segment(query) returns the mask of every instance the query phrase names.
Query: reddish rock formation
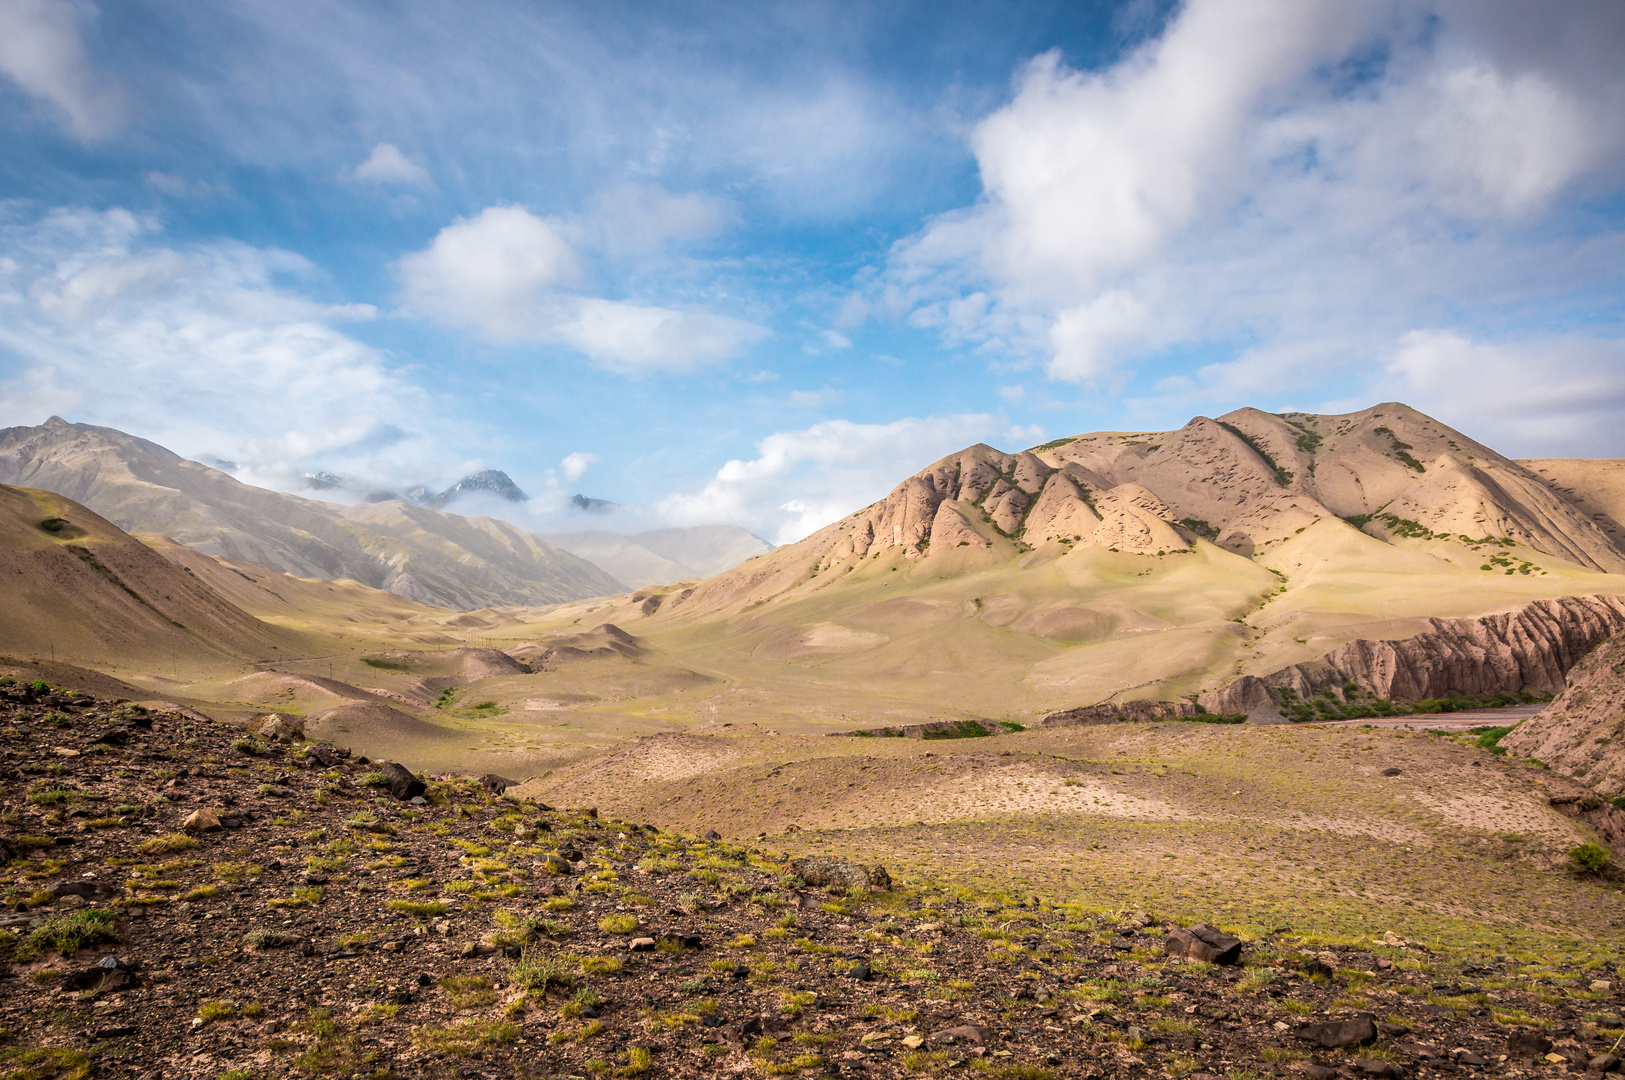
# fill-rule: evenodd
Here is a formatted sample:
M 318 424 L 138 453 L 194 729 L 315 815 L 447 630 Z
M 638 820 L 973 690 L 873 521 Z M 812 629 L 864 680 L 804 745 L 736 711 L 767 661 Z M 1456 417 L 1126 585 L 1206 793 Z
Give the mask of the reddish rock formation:
M 1558 771 L 1571 775 L 1609 796 L 1625 792 L 1625 634 L 1604 642 L 1569 672 L 1566 688 L 1548 707 L 1503 738 L 1500 744 L 1514 753 L 1538 759 Z M 1586 817 L 1616 843 L 1625 836 L 1612 837 L 1613 827 Z
M 1198 707 L 1187 702 L 1157 701 L 1133 701 L 1120 703 L 1106 703 L 1054 712 L 1044 717 L 1040 725 L 1047 727 L 1093 725 L 1133 721 L 1143 722 L 1170 719 L 1185 719 L 1197 716 L 1202 712 Z
M 1276 692 L 1289 689 L 1302 699 L 1352 683 L 1391 702 L 1410 702 L 1452 694 L 1479 695 L 1525 691 L 1556 693 L 1564 688 L 1566 674 L 1590 652 L 1625 627 L 1625 597 L 1568 597 L 1534 602 L 1514 612 L 1467 620 L 1430 620 L 1432 630 L 1397 641 L 1354 640 L 1313 661 L 1284 668 L 1263 677 L 1247 676 L 1199 698 L 1202 706 L 1213 713 L 1251 713 L 1272 703 Z

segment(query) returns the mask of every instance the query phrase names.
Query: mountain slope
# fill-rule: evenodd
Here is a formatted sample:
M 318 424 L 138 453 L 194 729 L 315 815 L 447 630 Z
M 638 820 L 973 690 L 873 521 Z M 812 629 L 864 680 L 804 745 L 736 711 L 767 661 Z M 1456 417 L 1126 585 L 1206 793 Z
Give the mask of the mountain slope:
M 1244 408 L 1215 420 L 1199 416 L 1175 432 L 1089 434 L 1010 455 L 980 444 L 943 459 L 903 482 L 882 500 L 799 542 L 701 585 L 684 602 L 693 610 L 721 610 L 823 587 L 816 576 L 848 574 L 884 555 L 928 563 L 992 566 L 1032 553 L 1054 557 L 1089 546 L 1142 554 L 1188 549 L 1201 538 L 1247 558 L 1275 551 L 1317 523 L 1328 522 L 1385 541 L 1414 538 L 1509 543 L 1595 572 L 1625 572 L 1625 549 L 1585 509 L 1528 468 L 1402 404 L 1388 403 L 1346 415 L 1272 414 Z
M 0 482 L 44 488 L 77 500 L 129 532 L 160 533 L 203 552 L 308 577 L 347 578 L 420 602 L 462 609 L 521 604 L 545 604 L 619 592 L 622 584 L 595 566 L 505 522 L 489 518 L 470 518 L 396 500 L 347 507 L 248 486 L 221 472 L 114 429 L 67 423 L 53 416 L 45 425 L 0 430 Z
M 295 637 L 259 621 L 221 597 L 204 583 L 81 505 L 51 492 L 0 485 L 0 582 L 0 652 L 99 661 L 116 656 L 120 661 L 166 661 L 179 651 L 192 660 L 200 654 L 220 659 L 272 659 L 298 650 Z
M 1193 699 L 1236 681 L 1314 662 L 1352 642 L 1393 642 L 1431 631 L 1437 619 L 1486 619 L 1559 597 L 1625 596 L 1625 554 L 1589 508 L 1529 468 L 1403 405 L 1386 404 L 1346 415 L 1270 414 L 1245 409 L 1214 419 L 1197 417 L 1177 431 L 1082 435 L 1011 454 L 978 444 L 909 476 L 885 497 L 797 543 L 775 549 L 705 581 L 643 587 L 627 596 L 566 605 L 537 617 L 533 635 L 612 621 L 690 669 L 730 680 L 739 690 L 705 705 L 707 721 L 754 722 L 791 730 L 892 726 L 936 720 L 1003 718 L 1029 722 L 1051 711 L 1109 701 Z M 651 710 L 685 708 L 675 701 L 648 704 Z

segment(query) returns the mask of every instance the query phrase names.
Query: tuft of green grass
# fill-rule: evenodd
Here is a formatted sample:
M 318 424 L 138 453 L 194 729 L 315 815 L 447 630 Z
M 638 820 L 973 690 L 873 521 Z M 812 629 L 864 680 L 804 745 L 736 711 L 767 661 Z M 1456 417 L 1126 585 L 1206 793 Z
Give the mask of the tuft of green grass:
M 623 915 L 609 915 L 600 919 L 598 923 L 599 929 L 605 933 L 619 935 L 629 935 L 639 928 L 639 921 L 635 916 L 628 914 Z
M 92 908 L 84 908 L 72 913 L 49 918 L 30 932 L 26 941 L 34 947 L 52 949 L 67 958 L 80 949 L 97 942 L 118 940 L 114 929 L 117 918 L 110 912 Z
M 199 844 L 195 839 L 183 833 L 169 833 L 150 838 L 137 846 L 137 852 L 147 855 L 161 855 L 172 854 L 196 848 Z

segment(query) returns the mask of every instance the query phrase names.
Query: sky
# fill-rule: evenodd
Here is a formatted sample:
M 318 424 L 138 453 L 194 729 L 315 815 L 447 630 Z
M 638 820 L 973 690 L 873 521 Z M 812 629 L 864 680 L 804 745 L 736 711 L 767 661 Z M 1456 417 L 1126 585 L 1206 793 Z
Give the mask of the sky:
M 1240 407 L 1337 412 L 1400 399 L 1511 455 L 1625 456 L 1625 3 L 1485 0 L 1251 0 L 868 3 L 439 3 L 420 0 L 224 0 L 219 4 L 0 0 L 0 427 L 63 418 L 116 427 L 286 491 L 317 471 L 343 478 L 329 499 L 447 485 L 480 467 L 505 470 L 532 498 L 503 515 L 541 529 L 731 523 L 788 543 L 866 504 L 936 458 L 978 441 L 1009 451 L 1088 430 L 1161 430 Z M 576 492 L 620 505 L 605 515 L 571 509 Z

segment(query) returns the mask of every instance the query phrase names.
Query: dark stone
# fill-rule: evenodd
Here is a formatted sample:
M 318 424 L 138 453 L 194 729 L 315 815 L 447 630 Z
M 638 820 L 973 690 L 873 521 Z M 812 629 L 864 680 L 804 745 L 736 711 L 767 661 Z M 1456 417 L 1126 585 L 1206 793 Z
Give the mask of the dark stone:
M 98 1029 L 92 1033 L 91 1038 L 96 1041 L 125 1037 L 136 1034 L 136 1029 L 132 1026 L 118 1026 Z
M 731 974 L 733 978 L 741 980 L 746 978 L 750 975 L 750 970 L 747 966 L 740 964 L 733 968 Z
M 701 1021 L 702 1026 L 712 1029 L 723 1026 L 726 1022 L 722 1017 L 714 1013 L 704 1015 Z
M 1392 1063 L 1365 1058 L 1355 1058 L 1353 1066 L 1360 1075 L 1393 1079 L 1403 1076 L 1403 1071 L 1399 1066 Z
M 53 896 L 59 899 L 66 896 L 74 896 L 93 901 L 111 899 L 122 895 L 123 889 L 91 880 L 82 880 L 58 882 L 50 886 L 49 890 Z
M 1553 1042 L 1537 1031 L 1526 1029 L 1518 1029 L 1509 1033 L 1507 1047 L 1510 1056 L 1522 1058 L 1539 1058 L 1552 1050 Z
M 1610 1053 L 1604 1053 L 1592 1058 L 1588 1064 L 1588 1069 L 1593 1072 L 1600 1073 L 1618 1072 L 1621 1068 L 1621 1059 Z
M 698 949 L 702 947 L 703 941 L 699 935 L 684 933 L 676 931 L 668 931 L 661 935 L 660 940 L 675 944 L 683 949 Z
M 103 733 L 93 740 L 93 744 L 99 744 L 115 746 L 125 746 L 130 738 L 129 730 L 125 728 L 114 728 Z
M 719 841 L 722 839 L 721 834 L 714 830 L 709 830 L 704 834 L 704 838 L 708 841 Z
M 408 991 L 402 990 L 389 995 L 386 1000 L 387 1003 L 397 1005 L 405 1005 L 410 1004 L 413 1000 L 413 994 Z
M 399 801 L 406 801 L 425 794 L 427 785 L 403 766 L 394 762 L 381 762 L 378 767 L 388 781 L 391 794 Z
M 1391 767 L 1382 770 L 1382 775 L 1391 777 L 1401 775 L 1403 771 L 1402 769 L 1395 767 Z
M 1383 1022 L 1379 1022 L 1377 1026 L 1381 1034 L 1391 1037 L 1401 1037 L 1410 1033 L 1411 1029 L 1406 1025 Z
M 942 1029 L 930 1033 L 928 1037 L 930 1042 L 951 1044 L 962 1043 L 969 1045 L 985 1046 L 994 1041 L 995 1033 L 990 1027 L 966 1024 Z
M 849 977 L 858 981 L 870 981 L 872 978 L 871 966 L 867 963 L 862 963 L 853 967 L 848 973 Z
M 762 1024 L 759 1018 L 751 1018 L 743 1021 L 739 1025 L 739 1032 L 743 1035 L 756 1035 L 762 1033 Z
M 1322 961 L 1316 959 L 1304 963 L 1301 969 L 1306 976 L 1312 978 L 1317 976 L 1331 979 L 1335 977 L 1335 972 L 1333 968 Z
M 1193 959 L 1221 965 L 1234 965 L 1239 958 L 1242 944 L 1240 939 L 1205 924 L 1200 924 L 1187 928 L 1176 928 L 1170 932 L 1164 943 L 1165 953 L 1170 956 L 1183 956 Z
M 1457 1062 L 1464 1064 L 1475 1066 L 1483 1066 L 1488 1064 L 1487 1059 L 1480 1055 L 1471 1051 L 1465 1050 L 1461 1050 L 1456 1052 L 1452 1055 Z
M 1316 1063 L 1309 1063 L 1304 1066 L 1305 1075 L 1312 1080 L 1336 1080 L 1339 1074 L 1337 1069 Z
M 510 788 L 516 786 L 520 782 L 495 774 L 487 773 L 479 777 L 479 781 L 483 789 L 488 792 L 500 795 Z
M 434 980 L 431 976 L 425 973 L 420 973 L 416 978 L 415 983 L 420 987 L 427 987 L 433 985 Z
M 1295 1032 L 1297 1038 L 1328 1048 L 1343 1048 L 1358 1045 L 1367 1045 L 1376 1041 L 1378 1034 L 1373 1017 L 1368 1013 L 1357 1013 L 1347 1019 L 1327 1021 L 1303 1026 Z

